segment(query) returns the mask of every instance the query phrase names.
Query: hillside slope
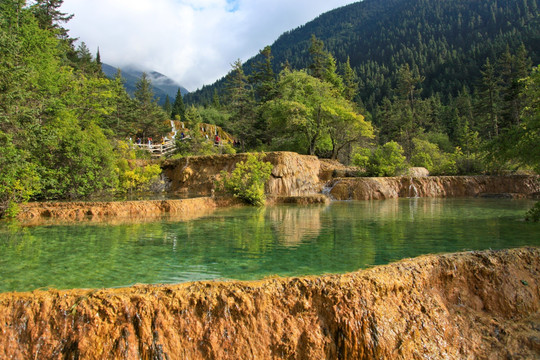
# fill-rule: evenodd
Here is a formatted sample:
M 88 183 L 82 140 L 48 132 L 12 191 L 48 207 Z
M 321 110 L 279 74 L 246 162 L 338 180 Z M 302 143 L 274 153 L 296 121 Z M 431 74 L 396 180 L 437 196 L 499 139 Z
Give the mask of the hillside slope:
M 309 48 L 311 34 L 315 35 L 325 43 L 327 49 L 343 64 L 349 56 L 351 64 L 360 78 L 360 98 L 370 108 L 390 94 L 396 72 L 401 65 L 407 63 L 413 68 L 418 67 L 420 74 L 425 76 L 422 95 L 427 96 L 437 93 L 444 95 L 455 94 L 465 86 L 472 89 L 480 77 L 480 69 L 488 57 L 493 60 L 509 46 L 513 50 L 523 43 L 534 63 L 540 62 L 540 21 L 538 0 L 478 1 L 470 0 L 442 1 L 430 0 L 365 0 L 323 14 L 312 21 L 279 37 L 272 46 L 274 71 L 278 72 L 287 60 L 294 69 L 306 68 L 310 63 Z M 198 103 L 210 102 L 215 89 L 222 92 L 225 86 L 225 77 L 217 82 L 187 96 L 185 102 Z M 244 63 L 246 72 L 261 58 L 257 56 Z
M 173 103 L 179 88 L 183 95 L 187 94 L 189 91 L 166 76 L 156 71 L 149 71 L 147 74 L 152 83 L 154 95 L 158 99 L 160 104 L 164 104 L 167 94 Z M 124 85 L 128 93 L 131 95 L 135 92 L 137 83 L 141 78 L 143 71 L 138 69 L 126 67 L 128 68 L 121 68 L 121 73 L 124 80 Z M 102 69 L 107 77 L 112 78 L 116 75 L 118 69 L 108 64 L 102 64 Z

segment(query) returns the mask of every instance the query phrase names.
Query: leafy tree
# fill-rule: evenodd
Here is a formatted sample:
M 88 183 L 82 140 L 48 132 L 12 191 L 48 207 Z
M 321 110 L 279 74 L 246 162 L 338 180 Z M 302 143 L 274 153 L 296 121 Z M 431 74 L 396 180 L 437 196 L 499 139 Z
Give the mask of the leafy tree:
M 524 82 L 520 81 L 528 76 L 532 66 L 531 61 L 523 44 L 521 44 L 515 55 L 511 53 L 508 46 L 503 54 L 500 56 L 497 64 L 499 69 L 500 97 L 501 104 L 500 108 L 501 112 L 501 128 L 508 128 L 519 124 L 521 118 L 521 114 L 525 105 L 521 98 L 521 94 L 524 89 Z
M 111 110 L 109 114 L 104 117 L 101 123 L 102 127 L 118 137 L 124 139 L 128 137 L 136 135 L 138 131 L 138 127 L 136 123 L 136 111 L 137 105 L 135 100 L 131 98 L 127 92 L 126 92 L 120 70 L 118 69 L 114 79 L 109 84 L 109 88 L 111 100 Z
M 540 201 L 539 201 L 526 213 L 525 220 L 528 221 L 535 222 L 539 222 L 540 220 Z
M 219 151 L 213 145 L 213 141 L 205 137 L 201 131 L 202 118 L 200 112 L 195 106 L 191 105 L 187 109 L 185 113 L 185 123 L 190 130 L 186 137 L 183 139 L 177 136 L 176 141 L 176 153 L 182 156 L 203 155 L 208 155 L 217 153 Z
M 329 150 L 336 156 L 344 146 L 363 137 L 370 137 L 372 133 L 371 125 L 365 121 L 362 115 L 356 113 L 351 103 L 344 99 L 338 90 L 330 84 L 308 75 L 305 71 L 282 71 L 278 85 L 279 97 L 265 104 L 265 114 L 272 119 L 272 129 L 276 135 L 274 139 L 280 144 L 280 139 L 288 140 L 292 143 L 303 144 L 305 152 L 311 155 L 315 154 L 315 150 Z
M 49 199 L 75 199 L 91 195 L 99 191 L 115 189 L 117 179 L 115 167 L 115 159 L 110 143 L 98 126 L 94 124 L 88 124 L 84 129 L 71 112 L 66 112 L 50 123 L 42 130 L 41 143 L 36 144 L 34 154 L 40 165 L 38 169 L 43 185 L 42 196 Z

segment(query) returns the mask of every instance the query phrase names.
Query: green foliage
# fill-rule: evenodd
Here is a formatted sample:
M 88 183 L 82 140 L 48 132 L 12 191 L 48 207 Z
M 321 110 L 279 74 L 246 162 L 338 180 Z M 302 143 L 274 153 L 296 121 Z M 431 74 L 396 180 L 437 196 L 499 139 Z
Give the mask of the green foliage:
M 143 166 L 137 166 L 130 164 L 126 159 L 122 159 L 118 162 L 119 182 L 117 192 L 121 194 L 128 193 L 130 194 L 135 191 L 142 192 L 148 190 L 152 183 L 159 179 L 159 175 L 161 174 L 161 169 L 159 165 L 155 164 Z
M 0 170 L 0 201 L 0 218 L 15 216 L 18 211 L 18 203 L 26 202 L 35 194 L 40 190 L 40 182 L 35 165 L 28 161 L 28 154 L 15 147 L 12 143 L 12 138 L 8 135 L 0 131 Z
M 257 206 L 263 206 L 266 198 L 264 190 L 265 183 L 270 177 L 273 166 L 271 163 L 262 161 L 261 157 L 250 153 L 247 157 L 247 160 L 237 163 L 235 168 L 230 175 L 224 171 L 221 174 L 221 181 L 217 183 L 217 189 L 231 194 L 249 204 Z
M 368 176 L 384 177 L 389 176 L 395 176 L 400 172 L 406 169 L 407 165 L 405 156 L 403 154 L 403 148 L 398 143 L 391 141 L 370 151 L 366 151 L 366 149 L 362 149 L 353 156 L 353 161 L 354 165 L 365 168 L 365 175 Z
M 197 110 L 201 116 L 202 122 L 209 124 L 213 124 L 222 127 L 227 127 L 230 123 L 231 114 L 224 109 L 219 109 L 215 107 L 197 107 Z
M 485 154 L 479 152 L 467 153 L 469 154 L 463 152 L 460 147 L 456 147 L 454 154 L 454 158 L 456 162 L 457 174 L 460 175 L 471 175 L 484 173 L 486 170 L 485 158 Z
M 179 116 L 181 120 L 185 120 L 185 115 L 186 109 L 180 89 L 178 89 L 174 102 L 172 105 L 171 116 L 173 119 L 177 116 Z
M 366 148 L 358 148 L 353 155 L 352 162 L 354 165 L 361 168 L 363 172 L 365 172 L 368 166 L 372 152 L 370 149 Z
M 537 66 L 529 77 L 522 80 L 524 87 L 522 94 L 522 98 L 526 104 L 520 118 L 520 123 L 511 128 L 502 136 L 492 143 L 491 151 L 492 157 L 501 160 L 514 161 L 523 166 L 529 166 L 540 174 L 540 73 L 540 66 Z
M 539 222 L 540 220 L 540 201 L 538 202 L 536 202 L 534 206 L 526 213 L 525 220 L 528 221 L 535 222 Z
M 304 71 L 296 71 L 292 72 L 285 70 L 280 75 L 278 86 L 279 97 L 266 103 L 264 107 L 264 112 L 267 118 L 271 119 L 270 126 L 278 143 L 280 139 L 288 140 L 289 144 L 296 143 L 304 147 L 303 152 L 313 155 L 317 151 L 331 151 L 336 154 L 346 145 L 363 137 L 372 137 L 372 125 L 365 121 L 363 116 L 355 112 L 352 104 L 342 97 L 340 93 L 333 85 L 309 75 Z
M 136 90 L 134 94 L 137 107 L 135 110 L 136 119 L 138 119 L 136 133 L 144 138 L 164 134 L 170 129 L 170 124 L 167 123 L 168 118 L 163 109 L 158 104 L 154 97 L 151 82 L 146 73 L 143 73 L 140 80 L 136 85 Z
M 457 172 L 457 166 L 452 154 L 449 154 L 441 151 L 437 145 L 429 142 L 429 141 L 416 138 L 413 141 L 414 147 L 410 161 L 411 165 L 428 169 L 431 175 L 455 175 Z
M 67 198 L 74 199 L 89 196 L 97 192 L 115 188 L 117 179 L 115 171 L 115 157 L 112 147 L 100 128 L 94 124 L 90 124 L 86 127 L 82 127 L 71 113 L 66 112 L 45 127 L 40 137 L 42 142 L 35 144 L 34 156 L 40 165 L 38 169 L 43 185 L 42 196 L 49 199 L 63 199 Z

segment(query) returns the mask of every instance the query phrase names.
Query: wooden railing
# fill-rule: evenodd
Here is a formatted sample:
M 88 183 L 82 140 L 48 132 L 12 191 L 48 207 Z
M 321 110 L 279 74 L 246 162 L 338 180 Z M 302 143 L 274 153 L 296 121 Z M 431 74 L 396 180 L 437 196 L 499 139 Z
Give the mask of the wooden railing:
M 175 149 L 175 140 L 168 140 L 161 143 L 153 144 L 155 143 L 150 143 L 133 144 L 134 148 L 137 148 L 151 152 L 152 157 L 158 158 L 172 153 Z
M 152 157 L 159 158 L 173 153 L 176 147 L 175 141 L 175 137 L 180 137 L 180 133 L 187 131 L 187 133 L 178 140 L 182 141 L 191 139 L 191 137 L 188 130 L 183 122 L 175 121 L 171 121 L 171 132 L 162 143 L 150 143 L 146 142 L 138 143 L 133 143 L 132 147 L 135 149 L 145 150 L 151 153 Z M 201 123 L 199 130 L 201 134 L 208 141 L 214 142 L 214 146 L 222 147 L 226 144 L 234 145 L 234 138 L 229 134 L 223 131 L 221 127 L 211 124 Z M 220 142 L 215 144 L 214 137 L 216 134 L 220 136 Z M 221 148 L 219 152 L 223 152 Z

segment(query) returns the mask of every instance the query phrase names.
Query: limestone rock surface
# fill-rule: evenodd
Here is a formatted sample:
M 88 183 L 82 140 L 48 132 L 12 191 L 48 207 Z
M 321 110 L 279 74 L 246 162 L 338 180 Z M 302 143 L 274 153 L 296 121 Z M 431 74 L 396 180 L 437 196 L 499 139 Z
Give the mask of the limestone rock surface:
M 540 248 L 520 249 L 423 256 L 348 274 L 317 277 L 271 278 L 253 282 L 201 282 L 162 286 L 135 286 L 130 288 L 62 291 L 55 290 L 0 294 L 0 358 L 5 359 L 273 359 L 532 359 L 540 357 Z

